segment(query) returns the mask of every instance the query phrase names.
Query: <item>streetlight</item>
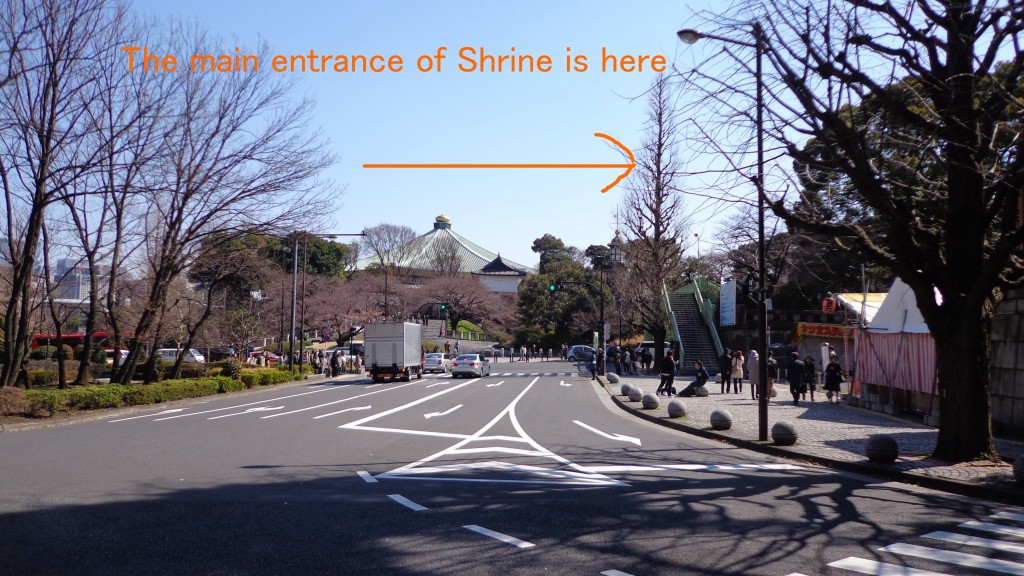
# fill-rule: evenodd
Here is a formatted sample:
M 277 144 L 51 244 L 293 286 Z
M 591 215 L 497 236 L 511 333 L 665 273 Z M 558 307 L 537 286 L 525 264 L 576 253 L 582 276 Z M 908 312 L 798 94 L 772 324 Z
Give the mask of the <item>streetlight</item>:
M 747 42 L 705 33 L 694 29 L 682 29 L 677 32 L 678 39 L 687 44 L 692 44 L 702 38 L 706 38 L 749 48 L 754 48 L 756 56 L 755 78 L 756 88 L 757 173 L 754 179 L 758 200 L 758 288 L 757 292 L 758 312 L 758 338 L 759 370 L 757 386 L 759 393 L 759 415 L 758 432 L 760 441 L 768 441 L 768 401 L 771 393 L 767 390 L 767 314 L 766 291 L 764 177 L 764 160 L 763 87 L 762 64 L 765 40 L 762 28 L 758 22 L 753 22 L 752 27 L 753 42 Z
M 303 290 L 305 286 L 306 250 L 308 237 L 325 238 L 334 238 L 348 236 L 364 236 L 364 233 L 326 233 L 322 234 L 305 232 L 299 232 L 293 238 L 293 243 L 292 256 L 293 254 L 291 309 L 289 340 L 289 349 L 288 366 L 290 371 L 294 368 L 295 350 L 294 346 L 296 321 L 296 310 L 298 279 L 298 243 L 299 235 L 303 236 Z M 302 363 L 302 346 L 300 346 L 299 366 L 301 371 Z M 304 321 L 304 294 L 303 296 L 303 323 Z
M 699 240 L 699 233 L 695 233 L 692 235 L 694 235 L 696 243 L 696 255 L 699 266 L 700 255 L 699 248 L 700 247 Z

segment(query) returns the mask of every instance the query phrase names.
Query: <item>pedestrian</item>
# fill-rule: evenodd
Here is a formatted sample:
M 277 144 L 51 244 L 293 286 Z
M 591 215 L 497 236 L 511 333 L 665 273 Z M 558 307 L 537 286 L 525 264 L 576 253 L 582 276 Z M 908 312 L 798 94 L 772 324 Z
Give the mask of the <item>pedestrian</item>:
M 450 354 L 451 350 L 451 345 L 450 341 L 446 340 L 444 344 L 444 350 L 446 354 Z
M 340 370 L 340 365 L 341 359 L 338 350 L 335 350 L 332 355 L 330 361 L 331 377 L 338 377 Z
M 742 351 L 738 350 L 734 352 L 731 367 L 731 375 L 734 393 L 739 394 L 742 390 L 744 359 Z
M 773 356 L 773 352 L 769 350 L 767 353 L 767 390 L 770 398 L 775 397 L 774 383 L 778 375 L 778 364 Z
M 799 401 L 802 395 L 806 394 L 805 367 L 804 362 L 800 360 L 799 353 L 795 351 L 790 354 L 792 359 L 787 370 L 787 379 L 789 383 L 794 405 L 799 407 Z
M 696 389 L 701 386 L 704 386 L 709 381 L 710 376 L 700 360 L 696 360 L 694 364 L 696 375 L 696 379 L 685 388 L 679 392 L 678 396 L 683 397 L 691 397 L 696 395 Z
M 746 364 L 750 386 L 752 399 L 757 400 L 759 392 L 758 387 L 760 381 L 760 375 L 759 356 L 756 350 L 750 350 Z
M 620 348 L 616 345 L 613 344 L 609 351 L 610 353 L 610 359 L 614 365 L 616 374 L 622 374 L 622 356 Z
M 831 403 L 840 404 L 841 384 L 843 380 L 842 368 L 838 360 L 837 354 L 832 353 L 824 371 L 824 388 L 828 400 Z
M 675 363 L 672 352 L 668 352 L 662 359 L 659 369 L 661 380 L 658 388 L 655 394 L 669 396 L 675 393 L 673 386 L 675 373 Z
M 596 380 L 597 370 L 597 356 L 593 355 L 590 360 L 588 366 L 591 374 L 592 380 Z
M 815 402 L 815 392 L 817 388 L 817 373 L 815 363 L 812 356 L 808 355 L 804 360 L 805 372 L 805 382 L 810 393 L 810 400 Z M 807 399 L 805 395 L 803 399 Z
M 729 393 L 731 386 L 732 357 L 730 349 L 726 348 L 723 353 L 719 358 L 719 368 L 721 380 L 721 394 Z
M 595 355 L 596 357 L 598 373 L 601 375 L 605 375 L 606 364 L 606 360 L 605 353 L 603 349 L 598 349 Z

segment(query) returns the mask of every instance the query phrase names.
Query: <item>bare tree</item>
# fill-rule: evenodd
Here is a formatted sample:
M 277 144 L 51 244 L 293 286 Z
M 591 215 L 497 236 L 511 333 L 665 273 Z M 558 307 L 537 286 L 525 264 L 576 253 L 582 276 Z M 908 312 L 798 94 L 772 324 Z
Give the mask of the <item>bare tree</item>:
M 292 102 L 290 81 L 266 67 L 246 74 L 179 74 L 167 104 L 157 167 L 144 175 L 150 210 L 147 216 L 147 235 L 150 240 L 147 303 L 134 330 L 139 341 L 150 336 L 166 303 L 168 283 L 183 272 L 196 257 L 204 241 L 213 237 L 226 241 L 251 233 L 300 228 L 314 217 L 331 187 L 317 178 L 336 158 L 325 150 L 320 134 L 308 127 L 311 101 Z M 189 24 L 178 24 L 171 29 L 168 53 L 196 54 L 219 53 L 215 42 Z M 127 384 L 142 352 L 139 346 L 134 347 L 114 380 Z M 151 374 L 156 358 L 149 357 L 145 372 Z M 256 51 L 261 58 L 269 58 L 269 49 L 264 47 Z
M 412 244 L 417 237 L 415 231 L 409 227 L 384 223 L 364 229 L 363 245 L 369 254 L 377 259 L 384 276 L 382 309 L 382 315 L 385 321 L 395 317 L 394 310 L 391 302 L 393 287 L 389 286 L 389 277 L 392 271 L 398 273 L 407 262 Z
M 625 239 L 625 264 L 629 279 L 620 295 L 623 302 L 635 312 L 638 326 L 650 332 L 656 343 L 655 356 L 660 360 L 668 332 L 667 321 L 669 310 L 664 294 L 666 287 L 671 291 L 679 284 L 683 267 L 681 257 L 683 240 L 688 237 L 682 194 L 676 183 L 677 175 L 681 170 L 681 163 L 677 155 L 679 118 L 673 105 L 670 87 L 665 77 L 659 76 L 650 88 L 647 120 L 643 145 L 636 152 L 636 168 L 628 180 L 621 210 Z
M 451 236 L 444 236 L 434 240 L 431 245 L 426 256 L 428 264 L 433 272 L 440 277 L 456 277 L 462 274 L 462 267 L 463 261 L 459 251 L 459 245 Z
M 719 22 L 719 36 L 749 38 L 751 17 L 758 21 L 754 40 L 765 50 L 767 101 L 764 124 L 770 148 L 783 148 L 793 160 L 793 173 L 769 172 L 777 182 L 766 189 L 789 187 L 799 195 L 768 197 L 771 209 L 791 226 L 832 238 L 842 249 L 853 251 L 867 262 L 894 272 L 913 289 L 920 310 L 935 340 L 941 421 L 934 457 L 954 461 L 997 458 L 991 429 L 990 386 L 990 321 L 1002 290 L 1024 284 L 1024 232 L 1018 212 L 1024 188 L 1024 139 L 1021 126 L 1024 65 L 1024 5 L 1016 0 L 996 2 L 812 2 L 783 0 L 770 3 L 748 2 L 734 21 L 709 13 L 706 20 Z M 750 84 L 737 80 L 738 74 L 751 78 L 751 54 L 736 46 L 719 53 L 735 60 L 734 75 L 691 73 L 687 92 L 712 103 L 735 102 L 716 111 L 735 111 L 746 103 L 744 114 L 720 114 L 717 125 L 734 129 L 741 118 L 752 126 Z M 826 187 L 848 203 L 845 211 L 830 210 L 817 199 Z
M 102 0 L 43 0 L 33 1 L 5 0 L 0 8 L 4 25 L 0 30 L 0 54 L 6 55 L 7 68 L 0 86 L 0 177 L 6 206 L 3 218 L 7 257 L 11 266 L 12 285 L 3 326 L 7 343 L 0 372 L 0 387 L 13 384 L 27 357 L 30 333 L 31 292 L 46 209 L 89 169 L 96 153 L 96 147 L 85 145 L 84 140 L 91 129 L 84 114 L 96 96 L 95 85 L 102 69 L 97 50 L 116 50 L 114 44 L 98 48 L 94 38 L 114 38 L 108 31 L 116 23 L 107 16 L 107 4 Z

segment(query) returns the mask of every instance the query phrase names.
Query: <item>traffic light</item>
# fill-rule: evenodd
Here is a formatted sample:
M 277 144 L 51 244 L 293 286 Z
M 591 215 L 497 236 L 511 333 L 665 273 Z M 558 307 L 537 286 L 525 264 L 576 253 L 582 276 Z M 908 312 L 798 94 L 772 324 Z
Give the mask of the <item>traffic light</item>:
M 441 303 L 440 306 L 440 310 L 442 311 L 446 311 L 448 306 L 448 304 L 446 303 Z
M 561 281 L 557 281 L 551 284 L 550 284 L 548 288 L 551 293 L 559 291 L 565 291 L 565 286 Z

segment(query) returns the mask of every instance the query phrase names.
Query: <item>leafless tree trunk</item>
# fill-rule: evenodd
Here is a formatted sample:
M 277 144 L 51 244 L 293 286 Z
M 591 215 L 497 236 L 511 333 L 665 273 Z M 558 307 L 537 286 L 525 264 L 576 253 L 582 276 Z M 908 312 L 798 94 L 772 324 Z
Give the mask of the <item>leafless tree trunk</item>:
M 457 242 L 449 236 L 445 236 L 435 240 L 432 244 L 427 255 L 428 264 L 433 272 L 439 277 L 447 277 L 452 278 L 462 275 L 461 269 L 463 262 L 459 250 L 459 246 Z
M 625 239 L 625 264 L 629 279 L 622 294 L 623 302 L 635 312 L 638 326 L 650 332 L 655 341 L 656 360 L 660 361 L 668 332 L 667 320 L 669 312 L 663 293 L 666 285 L 670 291 L 679 284 L 683 266 L 681 255 L 683 242 L 687 235 L 688 222 L 684 213 L 683 196 L 676 183 L 676 178 L 682 167 L 678 155 L 679 116 L 673 105 L 670 87 L 666 79 L 660 76 L 653 84 L 649 94 L 648 115 L 643 145 L 636 153 L 636 169 L 627 181 L 621 213 Z
M 384 284 L 382 314 L 383 319 L 388 322 L 393 316 L 390 301 L 393 290 L 389 285 L 389 277 L 391 272 L 399 272 L 407 262 L 413 241 L 417 237 L 415 231 L 409 227 L 383 223 L 363 230 L 363 244 L 367 251 L 377 259 L 384 274 Z

